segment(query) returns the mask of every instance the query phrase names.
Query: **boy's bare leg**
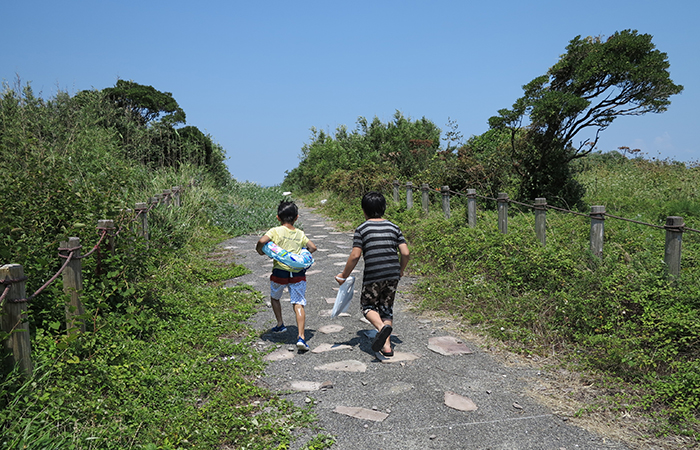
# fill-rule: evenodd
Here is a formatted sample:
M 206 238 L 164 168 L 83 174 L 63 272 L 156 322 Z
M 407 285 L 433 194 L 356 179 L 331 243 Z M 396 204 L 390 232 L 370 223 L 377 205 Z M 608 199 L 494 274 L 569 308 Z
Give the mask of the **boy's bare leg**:
M 271 306 L 274 314 L 277 321 L 277 326 L 279 326 L 283 325 L 283 321 L 281 305 L 280 300 L 272 298 L 271 299 Z
M 303 305 L 298 304 L 294 304 L 293 307 L 294 308 L 297 325 L 299 332 L 299 337 L 305 340 L 305 333 L 304 335 L 305 325 L 305 310 Z
M 393 321 L 389 319 L 382 320 L 378 312 L 374 310 L 368 310 L 365 316 L 370 323 L 379 331 L 386 325 L 393 326 Z M 391 352 L 390 340 L 390 336 L 388 336 L 383 346 L 382 350 L 385 352 Z

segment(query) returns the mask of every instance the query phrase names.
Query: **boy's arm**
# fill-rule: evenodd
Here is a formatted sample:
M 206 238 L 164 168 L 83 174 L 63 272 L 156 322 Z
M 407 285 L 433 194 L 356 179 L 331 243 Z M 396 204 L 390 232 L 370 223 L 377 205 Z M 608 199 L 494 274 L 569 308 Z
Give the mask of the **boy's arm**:
M 407 244 L 403 243 L 398 246 L 400 254 L 400 276 L 403 277 L 405 269 L 409 261 L 410 257 L 410 253 Z
M 263 235 L 259 240 L 256 245 L 256 250 L 260 255 L 264 255 L 264 253 L 262 250 L 263 246 L 267 243 L 271 241 L 270 237 L 266 235 Z
M 307 240 L 306 248 L 308 249 L 310 253 L 313 253 L 318 250 L 314 243 L 310 240 L 308 242 Z
M 353 247 L 347 261 L 344 269 L 341 273 L 336 276 L 336 280 L 341 286 L 347 277 L 349 277 L 352 272 L 353 271 L 362 255 L 362 249 L 359 247 Z

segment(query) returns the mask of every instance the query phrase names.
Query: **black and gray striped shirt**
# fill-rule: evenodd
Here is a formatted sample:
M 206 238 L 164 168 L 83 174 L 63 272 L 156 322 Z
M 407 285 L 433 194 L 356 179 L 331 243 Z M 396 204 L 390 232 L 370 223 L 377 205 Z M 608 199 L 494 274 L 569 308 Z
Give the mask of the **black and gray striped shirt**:
M 367 220 L 356 229 L 354 234 L 353 247 L 358 247 L 362 249 L 364 263 L 363 284 L 387 280 L 400 279 L 400 263 L 398 255 L 398 246 L 407 242 L 398 226 L 387 220 L 377 221 Z

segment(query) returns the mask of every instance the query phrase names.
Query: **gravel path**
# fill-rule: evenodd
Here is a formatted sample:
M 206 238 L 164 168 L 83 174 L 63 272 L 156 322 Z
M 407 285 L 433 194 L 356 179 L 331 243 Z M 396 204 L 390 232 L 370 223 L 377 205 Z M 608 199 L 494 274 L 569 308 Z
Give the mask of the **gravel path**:
M 406 301 L 406 293 L 413 280 L 409 276 L 401 280 L 395 308 L 394 333 L 392 340 L 395 356 L 387 359 L 373 352 L 370 347 L 375 330 L 361 316 L 357 294 L 362 282 L 362 260 L 355 270 L 355 295 L 347 315 L 331 320 L 329 316 L 337 291 L 334 275 L 342 270 L 352 245 L 352 232 L 337 232 L 328 220 L 308 208 L 301 208 L 299 225 L 320 249 L 314 254 L 316 262 L 307 272 L 306 340 L 312 351 L 300 354 L 295 347 L 297 328 L 287 292 L 282 300 L 284 321 L 289 331 L 278 334 L 265 332 L 257 344 L 269 362 L 263 384 L 299 406 L 313 402 L 321 431 L 337 438 L 333 449 L 555 449 L 626 449 L 624 445 L 597 436 L 569 423 L 526 394 L 528 381 L 540 376 L 536 369 L 505 366 L 474 342 L 464 342 L 449 333 L 446 321 L 421 318 L 411 311 Z M 242 236 L 220 244 L 236 253 L 236 261 L 250 269 L 252 273 L 231 281 L 229 285 L 248 284 L 261 291 L 268 300 L 271 259 L 257 254 L 254 249 L 258 236 Z M 272 310 L 264 307 L 250 321 L 262 333 L 276 324 Z M 291 448 L 298 449 L 319 431 L 302 430 Z

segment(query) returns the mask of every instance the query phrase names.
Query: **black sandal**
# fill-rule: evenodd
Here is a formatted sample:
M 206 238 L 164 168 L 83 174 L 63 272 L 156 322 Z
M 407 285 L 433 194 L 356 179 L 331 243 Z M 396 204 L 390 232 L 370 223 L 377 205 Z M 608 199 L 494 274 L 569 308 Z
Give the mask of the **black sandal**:
M 385 343 L 387 338 L 391 335 L 393 328 L 389 325 L 385 325 L 377 334 L 372 344 L 372 351 L 376 352 L 380 351 L 383 347 Z
M 388 357 L 392 357 L 394 356 L 394 352 L 393 349 L 388 352 L 384 352 L 383 350 L 380 350 L 380 352 L 383 356 Z

